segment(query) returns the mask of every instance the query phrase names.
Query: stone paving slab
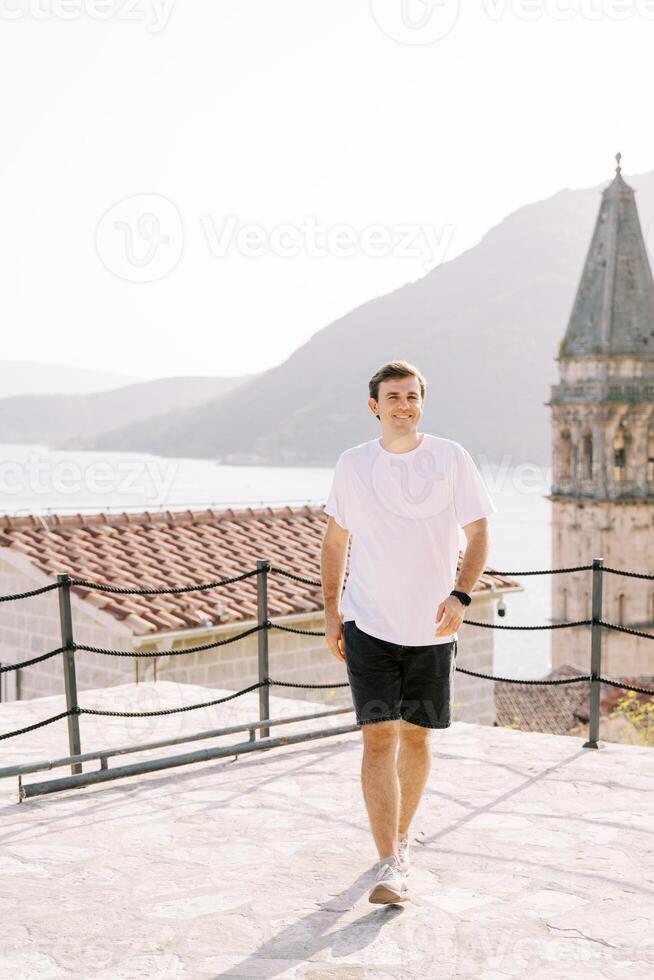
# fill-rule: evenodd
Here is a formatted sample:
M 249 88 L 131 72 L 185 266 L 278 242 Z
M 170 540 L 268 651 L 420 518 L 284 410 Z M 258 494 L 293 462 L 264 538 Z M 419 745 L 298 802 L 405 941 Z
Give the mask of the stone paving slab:
M 654 976 L 654 793 L 654 751 L 604 742 L 598 751 L 583 749 L 581 739 L 457 723 L 432 735 L 433 769 L 413 829 L 412 900 L 401 906 L 374 907 L 366 901 L 376 859 L 360 790 L 361 733 L 357 732 L 232 759 L 215 760 L 17 802 L 16 778 L 0 780 L 1 978 L 99 978 L 115 980 L 239 977 L 339 980 L 472 977 L 487 980 L 510 978 L 642 978 Z M 83 751 L 255 719 L 258 709 L 256 693 L 222 708 L 142 720 L 81 717 Z M 166 681 L 83 693 L 84 704 L 136 710 L 205 701 L 222 693 Z M 19 738 L 0 741 L 0 766 L 67 754 L 66 723 L 61 721 Z M 62 699 L 46 698 L 0 706 L 1 733 L 62 710 Z M 271 696 L 272 715 L 317 710 L 316 705 Z M 69 771 L 25 776 L 26 783 Z

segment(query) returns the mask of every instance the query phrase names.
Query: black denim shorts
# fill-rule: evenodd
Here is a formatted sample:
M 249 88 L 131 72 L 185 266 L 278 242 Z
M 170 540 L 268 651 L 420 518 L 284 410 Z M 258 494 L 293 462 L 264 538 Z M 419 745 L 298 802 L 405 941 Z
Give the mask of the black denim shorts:
M 433 729 L 447 728 L 451 725 L 453 684 L 458 640 L 421 646 L 401 645 L 369 635 L 360 629 L 354 620 L 347 620 L 342 624 L 346 665 L 358 724 L 362 725 L 378 721 L 403 719 L 418 726 Z

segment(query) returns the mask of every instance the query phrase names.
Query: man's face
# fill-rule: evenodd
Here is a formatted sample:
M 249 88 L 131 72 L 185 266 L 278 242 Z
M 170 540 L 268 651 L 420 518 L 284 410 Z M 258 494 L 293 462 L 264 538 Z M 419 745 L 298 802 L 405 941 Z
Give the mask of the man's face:
M 421 397 L 419 380 L 413 376 L 389 379 L 380 383 L 378 393 L 378 400 L 369 399 L 368 404 L 375 415 L 379 415 L 383 429 L 399 435 L 403 432 L 415 431 L 423 412 L 423 403 Z

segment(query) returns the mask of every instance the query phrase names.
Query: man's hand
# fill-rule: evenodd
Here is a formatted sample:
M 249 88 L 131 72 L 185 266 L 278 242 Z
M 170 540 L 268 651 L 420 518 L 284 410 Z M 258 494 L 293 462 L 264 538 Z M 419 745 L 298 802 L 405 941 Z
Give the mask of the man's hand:
M 435 632 L 435 636 L 451 634 L 455 633 L 460 626 L 463 620 L 465 608 L 464 604 L 455 596 L 449 595 L 446 599 L 441 602 L 438 609 L 435 621 L 437 623 L 442 620 L 441 624 Z
M 325 640 L 330 651 L 340 662 L 345 662 L 345 657 L 343 631 L 343 621 L 340 613 L 332 614 L 325 614 Z

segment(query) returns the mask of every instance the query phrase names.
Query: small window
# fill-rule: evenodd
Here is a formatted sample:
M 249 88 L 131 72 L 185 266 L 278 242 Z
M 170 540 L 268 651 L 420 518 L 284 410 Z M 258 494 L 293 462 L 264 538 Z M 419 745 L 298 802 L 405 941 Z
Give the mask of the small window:
M 592 432 L 586 431 L 582 438 L 582 479 L 592 479 L 593 475 L 593 441 Z
M 626 625 L 626 597 L 624 593 L 620 593 L 617 597 L 617 621 L 619 625 Z
M 563 479 L 569 479 L 572 475 L 572 455 L 571 434 L 569 428 L 564 428 L 561 433 L 560 442 L 560 477 Z
M 613 444 L 614 464 L 614 480 L 621 483 L 624 479 L 626 466 L 626 442 L 627 436 L 624 424 L 621 422 L 616 431 Z

